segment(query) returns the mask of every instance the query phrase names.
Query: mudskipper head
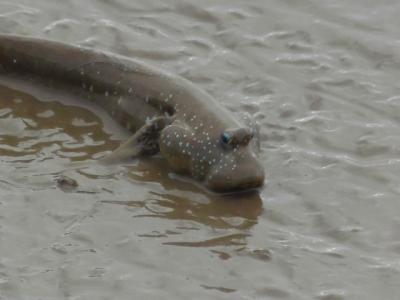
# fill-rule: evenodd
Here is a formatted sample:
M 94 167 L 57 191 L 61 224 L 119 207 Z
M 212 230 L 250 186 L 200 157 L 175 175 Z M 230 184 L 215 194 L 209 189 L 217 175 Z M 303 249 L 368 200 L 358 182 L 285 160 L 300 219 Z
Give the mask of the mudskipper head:
M 221 133 L 219 143 L 223 154 L 218 162 L 210 166 L 208 173 L 205 179 L 205 183 L 211 190 L 219 192 L 229 192 L 245 190 L 260 187 L 264 181 L 264 170 L 254 151 L 254 147 L 250 143 L 253 139 L 255 133 L 249 128 L 237 128 L 235 129 L 227 129 Z
M 264 181 L 264 170 L 255 153 L 255 131 L 247 127 L 239 128 L 230 128 L 223 130 L 219 130 L 210 127 L 209 130 L 199 130 L 194 132 L 183 124 L 174 124 L 164 129 L 160 138 L 160 151 L 167 160 L 172 169 L 178 173 L 188 175 L 199 181 L 203 182 L 208 189 L 217 192 L 233 192 L 246 190 L 261 187 Z

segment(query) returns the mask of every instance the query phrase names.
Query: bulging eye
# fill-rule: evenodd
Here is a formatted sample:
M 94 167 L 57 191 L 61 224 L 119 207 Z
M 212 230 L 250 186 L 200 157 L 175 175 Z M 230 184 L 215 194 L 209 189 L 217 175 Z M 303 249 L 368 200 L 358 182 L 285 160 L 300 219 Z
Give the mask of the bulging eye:
M 222 132 L 221 139 L 222 143 L 227 144 L 229 144 L 231 140 L 232 136 L 229 133 L 225 132 L 223 134 Z

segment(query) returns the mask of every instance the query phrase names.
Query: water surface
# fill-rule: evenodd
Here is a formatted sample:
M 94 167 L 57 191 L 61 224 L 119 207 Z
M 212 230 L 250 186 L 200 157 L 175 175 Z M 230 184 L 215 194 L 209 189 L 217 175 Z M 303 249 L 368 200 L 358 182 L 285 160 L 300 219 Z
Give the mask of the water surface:
M 170 174 L 160 158 L 139 161 L 131 165 L 109 168 L 93 165 L 64 172 L 72 162 L 89 162 L 115 148 L 127 135 L 102 112 L 81 104 L 66 93 L 45 91 L 39 88 L 23 89 L 3 82 L 0 86 L 0 299 L 339 299 L 398 299 L 400 276 L 399 158 L 400 154 L 400 86 L 398 82 L 400 63 L 398 33 L 400 4 L 396 1 L 343 0 L 329 1 L 234 0 L 190 2 L 173 0 L 159 1 L 98 0 L 80 1 L 19 0 L 8 2 L 0 0 L 0 32 L 47 38 L 92 47 L 133 57 L 187 78 L 211 94 L 234 114 L 249 113 L 261 124 L 262 146 L 261 158 L 267 173 L 267 183 L 260 192 L 232 197 L 211 196 L 193 184 Z M 75 192 L 65 192 L 56 187 L 55 178 L 64 173 L 78 181 L 80 186 Z

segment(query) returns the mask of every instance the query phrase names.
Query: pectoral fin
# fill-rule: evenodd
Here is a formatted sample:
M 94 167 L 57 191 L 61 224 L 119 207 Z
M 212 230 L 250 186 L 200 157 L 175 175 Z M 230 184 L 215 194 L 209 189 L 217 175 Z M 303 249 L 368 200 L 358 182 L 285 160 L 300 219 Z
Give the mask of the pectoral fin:
M 135 134 L 122 144 L 109 155 L 99 160 L 104 163 L 116 163 L 125 161 L 142 156 L 153 155 L 159 153 L 159 139 L 161 131 L 167 126 L 172 123 L 173 119 L 167 116 L 162 116 L 149 121 L 137 131 L 134 133 Z

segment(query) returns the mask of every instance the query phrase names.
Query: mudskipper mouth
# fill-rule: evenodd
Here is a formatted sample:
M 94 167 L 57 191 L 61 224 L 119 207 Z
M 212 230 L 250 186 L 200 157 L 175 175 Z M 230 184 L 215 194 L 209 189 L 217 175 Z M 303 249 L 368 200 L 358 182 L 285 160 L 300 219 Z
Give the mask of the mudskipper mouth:
M 263 178 L 262 180 L 254 181 L 249 182 L 241 184 L 239 187 L 239 190 L 242 190 L 253 189 L 261 187 L 263 183 Z
M 206 182 L 206 186 L 211 190 L 215 192 L 222 193 L 237 192 L 260 188 L 263 186 L 265 176 L 263 167 L 258 163 L 254 163 L 248 164 L 239 169 L 232 172 L 226 173 L 222 173 L 211 174 Z

